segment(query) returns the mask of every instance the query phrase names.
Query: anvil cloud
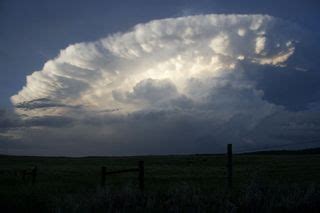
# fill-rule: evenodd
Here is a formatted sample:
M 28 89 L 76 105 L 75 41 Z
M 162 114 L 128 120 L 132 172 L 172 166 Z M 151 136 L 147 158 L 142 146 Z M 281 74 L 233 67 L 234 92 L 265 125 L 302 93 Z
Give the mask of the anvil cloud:
M 67 141 L 73 140 L 72 145 L 68 146 L 59 145 L 61 150 L 76 150 L 80 147 L 94 146 L 98 143 L 106 146 L 106 154 L 169 153 L 212 152 L 222 150 L 225 143 L 236 141 L 240 144 L 251 146 L 268 143 L 278 143 L 285 139 L 279 139 L 272 134 L 278 134 L 276 129 L 270 134 L 259 130 L 272 125 L 288 126 L 288 117 L 304 117 L 291 110 L 296 106 L 295 110 L 310 110 L 318 105 L 317 99 L 298 101 L 300 105 L 286 101 L 286 97 L 280 97 L 274 90 L 270 78 L 274 79 L 283 78 L 282 73 L 292 76 L 306 75 L 309 79 L 320 76 L 313 68 L 318 66 L 303 55 L 310 54 L 310 47 L 313 41 L 310 35 L 294 24 L 266 15 L 200 15 L 184 17 L 155 20 L 145 24 L 138 24 L 126 33 L 117 33 L 93 42 L 73 44 L 62 50 L 57 57 L 46 62 L 42 69 L 27 76 L 27 82 L 23 89 L 11 98 L 17 114 L 28 120 L 68 117 L 74 124 L 58 128 L 54 127 L 32 128 L 17 131 L 21 138 L 30 137 L 34 142 L 50 136 L 46 141 Z M 311 95 L 315 97 L 320 94 L 320 89 L 315 88 Z M 282 84 L 274 83 L 282 96 Z M 309 117 L 303 121 L 309 123 L 314 121 Z M 282 115 L 283 120 L 278 121 L 278 115 Z M 74 153 L 84 153 L 78 150 Z

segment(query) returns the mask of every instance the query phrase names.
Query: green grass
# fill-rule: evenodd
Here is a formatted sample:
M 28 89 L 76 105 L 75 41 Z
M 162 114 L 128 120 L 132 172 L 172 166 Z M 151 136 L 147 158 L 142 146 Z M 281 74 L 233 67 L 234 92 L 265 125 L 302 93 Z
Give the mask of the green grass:
M 222 155 L 149 156 L 131 157 L 95 157 L 77 158 L 0 156 L 0 206 L 1 212 L 126 212 L 130 211 L 137 212 L 226 212 L 234 210 L 238 212 L 267 212 L 271 211 L 294 212 L 301 208 L 305 211 L 319 211 L 320 207 L 316 205 L 320 200 L 320 154 L 306 155 L 263 155 L 234 155 L 234 187 L 231 193 L 226 187 L 226 157 Z M 107 176 L 107 184 L 105 189 L 100 187 L 100 174 L 101 166 L 106 166 L 108 171 L 137 167 L 139 159 L 145 161 L 145 194 L 139 193 L 137 173 L 130 173 Z M 38 166 L 38 174 L 36 183 L 33 187 L 30 182 L 23 182 L 21 175 L 17 175 L 13 172 L 33 167 Z

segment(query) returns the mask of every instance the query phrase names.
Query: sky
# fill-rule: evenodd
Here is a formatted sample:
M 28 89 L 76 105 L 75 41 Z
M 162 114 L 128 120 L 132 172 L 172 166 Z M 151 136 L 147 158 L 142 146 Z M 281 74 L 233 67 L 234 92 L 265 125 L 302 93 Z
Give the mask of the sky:
M 69 156 L 204 153 L 223 152 L 227 143 L 233 143 L 240 149 L 257 149 L 319 139 L 320 117 L 320 85 L 319 62 L 320 4 L 316 1 L 289 1 L 285 0 L 271 1 L 256 1 L 242 0 L 236 1 L 208 0 L 198 1 L 176 0 L 120 1 L 78 0 L 62 1 L 32 0 L 28 1 L 0 0 L 0 153 L 26 155 L 65 155 Z M 307 143 L 292 148 L 305 148 L 318 145 Z

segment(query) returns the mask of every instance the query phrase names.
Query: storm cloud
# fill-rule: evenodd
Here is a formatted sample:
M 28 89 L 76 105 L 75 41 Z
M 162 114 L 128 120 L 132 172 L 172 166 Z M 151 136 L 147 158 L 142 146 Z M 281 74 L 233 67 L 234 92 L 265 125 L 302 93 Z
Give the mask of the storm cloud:
M 294 134 L 290 129 L 294 126 L 298 129 L 308 126 L 317 131 L 320 117 L 318 112 L 320 91 L 318 64 L 314 59 L 319 55 L 319 46 L 314 36 L 293 23 L 266 15 L 216 15 L 212 14 L 157 20 L 137 25 L 127 32 L 114 34 L 94 42 L 81 43 L 70 45 L 55 58 L 46 62 L 42 69 L 28 76 L 26 84 L 23 89 L 11 98 L 17 116 L 23 121 L 19 128 L 12 126 L 5 134 L 18 135 L 23 144 L 30 144 L 30 154 L 42 153 L 51 154 L 82 155 L 103 154 L 115 155 L 122 154 L 154 154 L 218 152 L 223 150 L 227 142 L 248 147 L 255 147 L 292 142 L 293 135 L 300 134 L 302 139 L 319 138 L 315 131 L 296 130 Z M 0 121 L 0 125 L 5 126 L 4 121 Z

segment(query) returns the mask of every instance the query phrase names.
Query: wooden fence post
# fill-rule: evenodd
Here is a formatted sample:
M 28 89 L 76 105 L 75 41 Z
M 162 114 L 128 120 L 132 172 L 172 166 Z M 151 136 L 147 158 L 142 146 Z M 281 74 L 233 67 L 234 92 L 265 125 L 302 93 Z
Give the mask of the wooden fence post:
M 37 170 L 37 166 L 36 166 L 32 169 L 31 173 L 32 177 L 32 184 L 33 186 L 36 182 Z
M 228 144 L 227 147 L 227 180 L 228 188 L 232 188 L 233 176 L 233 172 L 232 155 L 232 144 Z
M 26 181 L 26 170 L 23 170 L 22 173 L 22 179 L 25 184 Z
M 139 161 L 139 187 L 141 191 L 144 191 L 144 161 Z
M 106 177 L 106 167 L 104 166 L 102 167 L 101 168 L 101 186 L 104 187 L 105 187 Z

